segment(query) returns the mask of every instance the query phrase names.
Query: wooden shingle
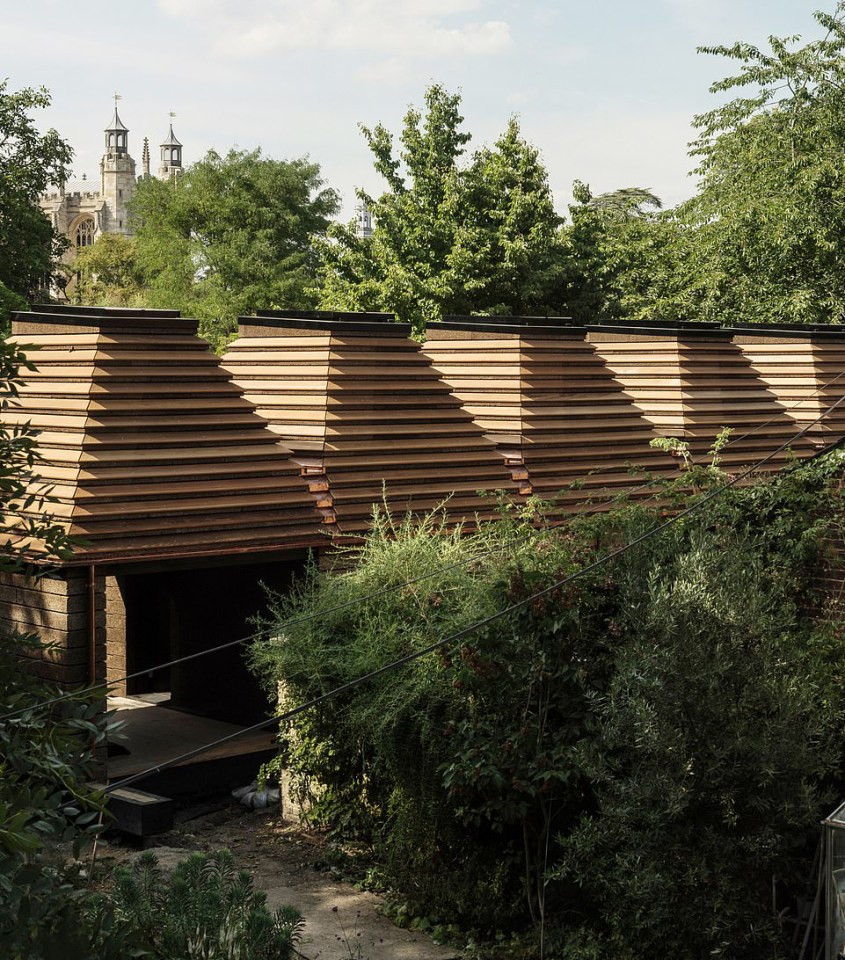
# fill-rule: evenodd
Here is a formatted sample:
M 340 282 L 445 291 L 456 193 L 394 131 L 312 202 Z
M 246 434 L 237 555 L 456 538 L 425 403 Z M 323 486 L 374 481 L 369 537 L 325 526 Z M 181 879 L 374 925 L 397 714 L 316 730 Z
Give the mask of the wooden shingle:
M 393 516 L 401 516 L 409 510 L 420 515 L 444 503 L 451 520 L 461 520 L 494 513 L 494 500 L 479 496 L 479 491 L 514 491 L 514 485 L 490 441 L 486 440 L 415 342 L 409 339 L 410 328 L 383 316 L 313 313 L 305 316 L 269 310 L 256 317 L 241 318 L 239 336 L 223 358 L 223 364 L 279 439 L 291 448 L 308 481 L 324 521 L 344 533 L 358 533 L 368 528 L 374 507 L 385 499 Z
M 38 369 L 23 373 L 25 383 L 1 415 L 9 425 L 28 423 L 40 431 L 38 475 L 52 488 L 49 510 L 79 542 L 71 563 L 193 557 L 287 550 L 321 542 L 318 517 L 299 469 L 197 333 L 197 321 L 181 318 L 172 311 L 39 308 L 13 317 L 12 341 L 22 346 Z
M 645 481 L 647 473 L 674 474 L 678 471 L 671 458 L 649 446 L 655 432 L 588 341 L 584 329 L 559 319 L 469 317 L 449 319 L 429 326 L 424 351 L 479 426 L 495 444 L 523 492 L 558 502 L 566 512 L 607 504 L 629 490 L 646 497 L 653 491 Z
M 721 455 L 722 468 L 736 471 L 753 464 L 793 438 L 798 428 L 734 340 L 730 331 L 712 325 L 692 324 L 627 326 L 596 325 L 588 327 L 588 339 L 630 396 L 660 435 L 685 440 L 696 463 L 709 463 L 709 450 L 722 428 L 731 428 L 731 442 Z M 767 471 L 778 469 L 794 455 L 805 456 L 813 450 L 807 440 L 799 438 L 765 465 Z

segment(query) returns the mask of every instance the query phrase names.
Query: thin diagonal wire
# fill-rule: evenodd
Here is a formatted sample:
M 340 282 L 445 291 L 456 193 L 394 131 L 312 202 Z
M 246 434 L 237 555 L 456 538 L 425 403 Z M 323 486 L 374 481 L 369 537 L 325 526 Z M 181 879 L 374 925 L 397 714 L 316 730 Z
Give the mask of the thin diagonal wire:
M 584 511 L 550 523 L 538 530 L 533 530 L 489 550 L 438 568 L 405 581 L 381 588 L 368 595 L 350 600 L 325 610 L 288 621 L 284 624 L 257 631 L 243 637 L 155 665 L 151 667 L 59 695 L 32 706 L 0 715 L 0 722 L 23 716 L 31 711 L 42 710 L 61 702 L 105 691 L 113 685 L 144 676 L 244 644 L 288 627 L 293 626 L 373 600 L 398 590 L 408 588 L 449 571 L 485 558 L 501 550 L 549 533 L 581 517 L 608 509 L 621 502 L 654 485 L 654 480 L 650 479 L 640 485 L 596 506 L 594 510 Z M 844 369 L 835 377 L 818 388 L 815 392 L 800 399 L 791 409 L 817 397 L 845 376 Z M 746 439 L 781 418 L 777 416 L 765 421 L 739 437 L 729 439 L 722 449 Z M 641 502 L 645 504 L 659 496 L 661 492 L 657 491 Z M 801 435 L 797 435 L 789 443 L 793 442 Z
M 450 635 L 359 677 L 355 678 L 288 711 L 198 747 L 111 784 L 103 792 L 108 794 L 201 755 L 211 749 L 273 724 L 279 724 L 384 674 L 391 672 L 454 643 L 479 629 L 580 578 L 653 537 L 693 513 L 703 508 L 766 464 L 835 410 L 845 399 L 844 395 L 813 421 L 786 442 L 720 487 L 703 496 L 694 503 L 630 541 L 611 551 L 581 569 L 526 597 Z M 793 469 L 801 468 L 837 446 L 842 441 L 838 441 L 827 448 L 799 461 Z

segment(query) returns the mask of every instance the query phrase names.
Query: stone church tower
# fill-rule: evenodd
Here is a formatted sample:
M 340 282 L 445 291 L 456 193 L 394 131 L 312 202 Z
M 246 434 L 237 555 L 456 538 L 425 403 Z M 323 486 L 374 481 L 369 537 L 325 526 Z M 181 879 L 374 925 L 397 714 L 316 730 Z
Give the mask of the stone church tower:
M 131 236 L 129 205 L 137 186 L 136 165 L 128 150 L 128 129 L 119 117 L 116 97 L 113 117 L 105 132 L 105 148 L 100 164 L 100 182 L 82 175 L 81 179 L 51 188 L 40 197 L 39 206 L 57 231 L 67 237 L 69 245 L 61 261 L 70 269 L 80 249 L 92 245 L 102 234 L 111 233 Z M 170 179 L 182 173 L 182 145 L 175 137 L 171 123 L 168 137 L 161 146 L 161 164 L 158 175 L 161 179 Z M 149 143 L 145 137 L 142 163 L 143 175 L 149 177 Z M 67 283 L 74 283 L 72 276 Z
M 100 162 L 101 180 L 101 196 L 104 202 L 105 214 L 101 232 L 130 235 L 128 204 L 134 192 L 136 181 L 135 162 L 128 152 L 128 130 L 120 119 L 115 105 L 114 116 L 109 126 L 105 130 L 105 152 Z

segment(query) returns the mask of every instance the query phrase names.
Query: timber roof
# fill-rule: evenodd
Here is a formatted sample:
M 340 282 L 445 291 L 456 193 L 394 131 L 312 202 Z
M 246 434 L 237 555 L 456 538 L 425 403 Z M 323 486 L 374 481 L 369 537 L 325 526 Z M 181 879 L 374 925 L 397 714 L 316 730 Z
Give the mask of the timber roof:
M 728 469 L 747 466 L 771 453 L 797 433 L 795 420 L 789 416 L 773 391 L 737 343 L 732 330 L 716 325 L 714 324 L 588 325 L 588 340 L 629 395 L 660 435 L 687 441 L 693 459 L 706 464 L 714 440 L 722 428 L 732 428 L 731 443 L 722 454 L 722 466 Z M 803 456 L 814 450 L 807 438 L 799 438 L 765 465 L 766 470 L 778 469 L 794 455 Z
M 820 447 L 845 436 L 845 326 L 837 325 L 807 327 L 800 325 L 784 325 L 762 328 L 739 324 L 733 331 L 734 342 L 794 424 L 794 429 L 808 427 L 807 438 Z M 831 411 L 821 422 L 814 423 L 826 409 Z
M 438 375 L 418 344 L 409 338 L 410 327 L 392 322 L 392 316 L 310 312 L 293 317 L 288 311 L 269 311 L 240 319 L 239 336 L 223 358 L 223 364 L 276 435 L 294 454 L 308 479 L 325 521 L 344 533 L 357 533 L 369 527 L 373 506 L 385 497 L 393 516 L 426 512 L 448 500 L 448 514 L 455 519 L 491 514 L 496 504 L 479 496 L 478 491 L 517 491 L 494 448 Z
M 673 460 L 649 445 L 657 434 L 587 339 L 584 328 L 565 318 L 447 317 L 444 322 L 430 325 L 423 350 L 487 437 L 493 441 L 524 494 L 536 494 L 547 500 L 555 499 L 566 511 L 606 502 L 623 492 L 644 483 L 642 468 L 651 473 L 677 473 Z
M 319 542 L 319 519 L 299 470 L 197 332 L 197 321 L 180 318 L 176 312 L 48 307 L 13 315 L 12 338 L 37 365 L 37 371 L 27 372 L 20 393 L 2 412 L 3 421 L 11 425 L 30 423 L 41 432 L 38 444 L 43 460 L 36 469 L 44 482 L 52 486 L 52 502 L 47 509 L 80 541 L 71 563 L 113 562 L 281 551 Z

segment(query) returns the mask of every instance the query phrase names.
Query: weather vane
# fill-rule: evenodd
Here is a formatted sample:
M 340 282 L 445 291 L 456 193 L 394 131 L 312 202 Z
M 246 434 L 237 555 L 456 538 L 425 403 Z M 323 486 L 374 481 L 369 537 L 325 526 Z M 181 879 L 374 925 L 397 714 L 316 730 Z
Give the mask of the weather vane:
M 176 113 L 172 110 L 168 114 L 171 119 L 171 120 L 176 117 Z
M 117 110 L 117 105 L 119 100 L 122 99 L 122 95 L 118 94 L 120 93 L 115 92 L 113 96 L 114 98 L 115 103 L 115 107 Z

